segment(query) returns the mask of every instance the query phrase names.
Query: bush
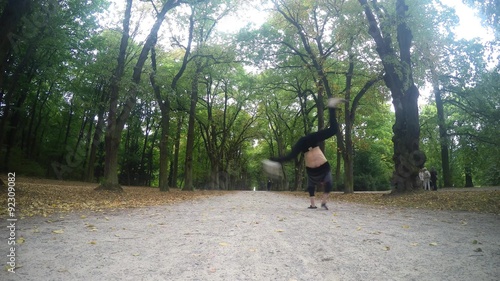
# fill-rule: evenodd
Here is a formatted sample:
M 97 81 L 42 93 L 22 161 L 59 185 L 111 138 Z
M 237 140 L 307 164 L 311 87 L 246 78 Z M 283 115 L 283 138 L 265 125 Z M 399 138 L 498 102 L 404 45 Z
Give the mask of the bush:
M 13 148 L 11 152 L 9 168 L 9 172 L 14 172 L 18 175 L 21 175 L 33 177 L 45 177 L 46 172 L 44 168 L 40 164 L 33 160 L 26 157 L 19 148 Z
M 390 189 L 389 177 L 387 171 L 383 167 L 381 160 L 373 153 L 365 150 L 359 150 L 361 151 L 356 151 L 354 159 L 354 191 L 381 191 Z

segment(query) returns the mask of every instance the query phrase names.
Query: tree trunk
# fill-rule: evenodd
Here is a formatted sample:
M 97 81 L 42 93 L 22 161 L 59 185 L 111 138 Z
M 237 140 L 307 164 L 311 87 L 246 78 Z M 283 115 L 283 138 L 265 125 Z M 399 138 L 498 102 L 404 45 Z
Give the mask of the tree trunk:
M 168 134 L 170 129 L 170 105 L 161 110 L 161 125 L 160 148 L 160 156 L 159 187 L 160 191 L 169 191 L 168 172 L 169 148 Z M 168 100 L 168 98 L 165 99 Z
M 141 157 L 138 173 L 138 180 L 137 184 L 141 186 L 147 186 L 149 176 L 147 167 L 147 163 L 146 159 L 149 154 L 149 151 L 147 146 L 149 141 L 153 147 L 155 141 L 150 141 L 151 131 L 154 130 L 154 118 L 152 117 L 153 111 L 152 113 L 149 109 L 145 111 L 147 116 L 146 119 L 146 127 L 144 140 L 142 148 Z
M 444 108 L 440 90 L 439 85 L 435 84 L 434 89 L 435 98 L 436 102 L 437 114 L 439 131 L 440 141 L 441 157 L 442 175 L 443 183 L 444 187 L 451 187 L 452 183 L 450 167 L 449 153 L 448 140 L 447 132 L 445 123 Z
M 85 145 L 84 160 L 83 164 L 84 170 L 81 176 L 81 181 L 86 181 L 87 171 L 87 162 L 89 158 L 89 153 L 91 148 L 93 132 L 94 128 L 94 123 L 93 121 L 95 116 L 91 115 L 90 118 L 91 119 L 86 136 Z
M 344 188 L 341 190 L 340 186 L 341 172 L 341 166 L 342 160 L 341 162 L 342 156 L 343 158 L 342 151 L 340 146 L 340 142 L 337 142 L 337 153 L 335 171 L 335 188 L 337 191 L 342 191 L 343 190 L 345 193 L 345 188 Z
M 36 114 L 37 104 L 39 103 L 41 90 L 42 80 L 40 79 L 37 86 L 36 97 L 35 97 L 31 106 L 30 113 L 27 115 L 31 117 L 29 119 L 28 131 L 26 135 L 27 137 L 26 141 L 25 142 L 24 137 L 21 142 L 21 146 L 20 147 L 24 150 L 28 152 L 30 152 L 31 145 L 35 143 L 35 140 L 36 136 L 32 133 L 34 125 L 34 122 Z M 28 153 L 28 157 L 29 157 L 33 158 L 34 154 Z
M 171 174 L 169 178 L 169 185 L 173 187 L 177 187 L 178 171 L 179 160 L 180 142 L 180 138 L 182 130 L 183 119 L 182 115 L 181 115 L 177 117 L 177 128 L 176 132 L 174 152 L 173 159 L 171 167 Z
M 153 71 L 150 76 L 150 80 L 153 87 L 156 99 L 160 106 L 161 116 L 161 126 L 162 130 L 160 138 L 160 156 L 159 187 L 160 191 L 169 191 L 169 186 L 175 186 L 177 177 L 177 162 L 172 165 L 175 169 L 174 173 L 171 169 L 171 177 L 175 177 L 175 180 L 169 179 L 168 167 L 169 153 L 168 151 L 169 147 L 169 142 L 168 135 L 170 128 L 170 101 L 168 95 L 164 98 L 162 98 L 159 86 L 155 84 L 155 77 L 157 72 L 156 55 L 154 45 L 151 50 L 152 56 L 152 67 Z M 187 66 L 189 59 L 193 37 L 194 23 L 194 9 L 190 16 L 190 22 L 188 42 L 181 67 L 174 77 L 170 86 L 170 90 L 176 92 L 177 84 L 183 74 Z
M 29 144 L 30 146 L 28 150 L 28 154 L 33 156 L 32 157 L 36 162 L 38 159 L 39 153 L 37 152 L 41 151 L 37 148 L 41 145 L 40 144 L 41 141 L 37 141 L 37 137 L 41 124 L 44 119 L 43 115 L 42 117 L 43 110 L 49 98 L 49 94 L 45 94 L 40 106 L 38 113 L 37 121 L 34 128 L 33 137 L 33 141 Z M 50 85 L 48 92 L 52 92 L 52 89 L 55 83 L 54 80 Z M 41 136 L 39 139 L 43 139 Z
M 106 144 L 106 158 L 105 165 L 110 165 L 105 170 L 105 182 L 96 189 L 99 190 L 106 189 L 104 190 L 123 191 L 118 182 L 117 171 L 112 169 L 118 169 L 118 150 L 122 131 L 129 116 L 136 103 L 136 98 L 143 68 L 150 51 L 156 43 L 159 30 L 167 12 L 180 4 L 179 0 L 169 0 L 165 2 L 161 10 L 157 15 L 156 19 L 144 44 L 136 64 L 135 64 L 132 77 L 132 84 L 128 92 L 128 96 L 119 115 L 117 115 L 118 108 L 119 86 L 119 81 L 123 75 L 125 63 L 125 54 L 128 43 L 129 33 L 130 15 L 132 0 L 127 0 L 127 6 L 125 16 L 123 23 L 124 27 L 117 67 L 114 78 L 112 81 L 109 117 L 106 138 L 113 146 Z
M 94 190 L 103 190 L 116 191 L 120 192 L 124 190 L 120 185 L 118 181 L 118 149 L 120 142 L 121 132 L 117 132 L 113 130 L 109 130 L 109 126 L 105 136 L 105 154 L 104 173 L 105 181 L 99 186 Z
M 101 91 L 101 97 L 98 109 L 97 119 L 97 123 L 95 128 L 95 132 L 94 132 L 91 146 L 87 165 L 86 176 L 85 178 L 87 182 L 94 182 L 94 175 L 96 158 L 97 154 L 97 150 L 102 141 L 102 135 L 104 128 L 104 114 L 105 108 L 104 103 L 106 99 L 105 97 L 105 93 Z
M 22 107 L 28 95 L 29 91 L 25 89 L 18 89 L 20 80 L 23 72 L 28 68 L 31 59 L 34 55 L 36 51 L 36 45 L 33 44 L 29 46 L 21 61 L 11 76 L 9 77 L 10 83 L 8 91 L 4 94 L 5 106 L 2 113 L 2 117 L 0 120 L 0 151 L 4 151 L 3 147 L 5 138 L 6 137 L 7 142 L 3 161 L 0 161 L 0 170 L 8 170 L 10 159 L 10 154 L 14 140 L 19 128 L 17 128 L 18 124 L 21 119 L 21 115 Z M 34 63 L 28 71 L 26 83 L 30 84 L 35 74 L 35 66 Z M 0 77 L 4 77 L 3 73 L 0 73 Z
M 303 183 L 305 167 L 303 154 L 299 154 L 297 158 L 295 159 L 295 163 L 294 168 L 295 166 L 294 181 L 294 187 L 291 189 L 295 191 L 299 191 L 303 190 Z
M 155 77 L 157 72 L 156 56 L 156 52 L 154 46 L 151 50 L 152 70 L 153 70 L 150 75 L 150 80 L 155 96 L 160 108 L 161 118 L 161 127 L 160 146 L 159 179 L 159 189 L 164 192 L 169 191 L 168 172 L 168 160 L 169 156 L 168 135 L 170 128 L 170 103 L 168 95 L 164 98 L 162 97 L 160 87 L 156 83 Z
M 154 132 L 153 137 L 151 141 L 152 144 L 149 149 L 148 158 L 148 176 L 146 184 L 146 186 L 151 186 L 152 181 L 153 177 L 153 159 L 154 149 L 154 145 L 153 145 L 156 141 L 159 129 L 155 129 Z
M 464 169 L 465 179 L 465 187 L 474 187 L 472 173 L 471 168 L 468 166 L 467 165 Z
M 345 139 L 345 143 L 344 148 L 342 152 L 344 163 L 344 193 L 354 193 L 354 170 L 352 132 L 353 125 L 354 121 L 351 117 L 351 110 L 348 102 L 345 106 L 344 114 L 345 124 L 345 137 L 336 139 Z M 347 101 L 351 101 L 352 80 L 354 73 L 354 56 L 352 52 L 352 46 L 353 38 L 349 41 L 351 42 L 349 52 L 349 65 L 348 70 L 346 74 L 346 80 L 345 97 L 344 97 Z M 338 135 L 341 135 L 340 129 Z
M 31 12 L 32 4 L 32 0 L 8 0 L 7 4 L 4 4 L 2 15 L 0 17 L 0 85 L 0 89 L 3 89 L 3 85 L 4 73 L 6 62 L 8 57 L 12 52 L 12 50 L 16 51 L 15 48 L 15 42 L 14 38 L 19 36 L 13 33 L 17 31 L 18 27 L 22 20 L 23 16 Z
M 117 126 L 119 94 L 119 84 L 124 74 L 126 51 L 128 46 L 131 12 L 132 4 L 132 0 L 127 0 L 124 19 L 123 22 L 123 29 L 119 53 L 117 60 L 118 63 L 111 80 L 110 91 L 110 108 L 108 114 L 108 123 L 106 127 L 105 140 L 105 153 L 104 176 L 104 182 L 95 189 L 97 190 L 123 191 L 118 182 L 118 152 L 121 135 L 121 131 Z
M 364 9 L 365 14 L 369 24 L 369 34 L 373 37 L 376 44 L 376 49 L 382 61 L 386 73 L 384 79 L 387 86 L 391 91 L 396 118 L 393 128 L 394 135 L 393 137 L 394 151 L 393 160 L 395 164 L 395 169 L 391 180 L 393 187 L 393 192 L 401 192 L 417 190 L 421 189 L 422 184 L 418 177 L 419 170 L 424 166 L 426 160 L 425 155 L 419 148 L 419 140 L 420 134 L 418 108 L 418 100 L 419 92 L 413 81 L 412 72 L 412 64 L 410 54 L 412 35 L 411 31 L 406 24 L 408 7 L 403 0 L 397 0 L 396 5 L 397 40 L 399 47 L 399 59 L 396 51 L 392 48 L 392 38 L 388 30 L 380 29 L 381 24 L 374 15 L 370 6 L 366 0 L 358 0 Z
M 198 99 L 198 85 L 201 69 L 201 65 L 198 61 L 197 64 L 196 69 L 192 79 L 191 88 L 190 108 L 189 112 L 188 129 L 186 146 L 185 167 L 184 187 L 183 190 L 190 191 L 194 190 L 193 181 L 193 155 L 194 143 L 195 133 L 194 135 L 195 127 L 195 121 L 196 107 Z
M 126 176 L 125 181 L 126 179 L 126 184 L 127 186 L 131 186 L 131 174 L 132 176 L 131 163 L 132 159 L 130 157 L 124 161 L 122 161 L 121 169 L 121 173 L 122 177 L 121 178 L 121 182 L 123 182 L 124 178 L 123 179 L 123 174 Z M 131 126 L 128 126 L 126 131 L 124 147 L 124 151 L 126 155 L 130 155 L 136 151 L 132 152 L 130 143 L 131 143 L 130 137 Z M 120 179 L 119 177 L 119 181 L 120 183 Z

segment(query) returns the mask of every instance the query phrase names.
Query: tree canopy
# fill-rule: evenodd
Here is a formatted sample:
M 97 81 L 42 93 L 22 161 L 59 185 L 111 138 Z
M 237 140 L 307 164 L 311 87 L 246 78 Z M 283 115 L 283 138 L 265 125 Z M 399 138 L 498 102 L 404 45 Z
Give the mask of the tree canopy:
M 455 34 L 458 18 L 453 8 L 438 1 L 397 0 L 383 1 L 316 1 L 270 0 L 251 4 L 237 0 L 175 0 L 127 1 L 122 6 L 110 1 L 2 0 L 0 6 L 0 170 L 21 175 L 95 182 L 100 189 L 120 190 L 120 185 L 155 186 L 166 192 L 169 188 L 198 189 L 264 189 L 268 179 L 262 171 L 261 160 L 286 153 L 300 136 L 326 127 L 325 106 L 327 98 L 337 96 L 349 101 L 338 112 L 340 132 L 321 146 L 331 164 L 337 190 L 412 190 L 420 188 L 418 173 L 423 166 L 438 170 L 439 186 L 500 185 L 499 139 L 500 101 L 500 62 L 498 32 L 498 1 L 462 1 L 477 11 L 486 29 L 494 33 L 496 40 L 488 41 L 478 38 L 466 40 Z M 304 190 L 306 182 L 304 159 L 300 155 L 296 160 L 283 166 L 284 177 L 273 184 L 275 190 Z M 242 14 L 257 11 L 267 16 L 261 25 L 249 23 L 234 33 L 226 30 L 221 24 L 238 21 Z

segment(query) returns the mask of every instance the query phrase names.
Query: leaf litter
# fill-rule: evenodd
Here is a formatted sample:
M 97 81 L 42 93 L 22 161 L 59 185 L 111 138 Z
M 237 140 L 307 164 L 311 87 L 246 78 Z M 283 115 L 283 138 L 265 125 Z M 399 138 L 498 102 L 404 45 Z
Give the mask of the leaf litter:
M 207 197 L 224 195 L 225 191 L 181 191 L 177 189 L 172 189 L 168 192 L 160 192 L 158 188 L 148 187 L 131 187 L 123 186 L 124 192 L 98 191 L 93 190 L 97 187 L 97 183 L 91 183 L 28 178 L 18 178 L 16 181 L 16 202 L 18 206 L 16 215 L 21 218 L 25 217 L 40 216 L 46 217 L 52 214 L 59 213 L 67 213 L 77 211 L 90 211 L 99 212 L 116 210 L 128 208 L 136 208 L 171 204 L 189 200 L 199 199 Z M 6 207 L 0 211 L 0 218 L 4 218 L 8 215 Z M 6 197 L 0 198 L 1 206 L 7 206 Z M 81 215 L 80 218 L 85 219 L 87 215 Z
M 171 188 L 169 192 L 160 192 L 158 188 L 148 187 L 123 187 L 124 192 L 120 193 L 107 191 L 95 191 L 96 183 L 28 178 L 19 178 L 16 182 L 16 201 L 19 206 L 20 217 L 41 216 L 45 217 L 55 213 L 65 213 L 84 210 L 100 212 L 128 208 L 135 208 L 171 204 L 183 201 L 223 195 L 231 191 L 183 191 Z M 450 210 L 500 214 L 500 191 L 495 190 L 483 191 L 435 192 L 416 192 L 408 194 L 392 195 L 381 193 L 374 193 L 332 194 L 329 200 L 373 205 L 385 207 L 399 207 L 438 210 Z M 296 196 L 306 196 L 305 192 L 283 192 Z M 0 213 L 0 218 L 7 217 L 7 211 L 5 207 Z M 2 197 L 0 201 L 2 205 L 6 206 L 6 197 Z M 87 218 L 83 214 L 82 219 Z
M 467 211 L 471 212 L 500 214 L 500 190 L 473 190 L 469 191 L 445 191 L 431 192 L 419 191 L 406 194 L 401 194 L 373 193 L 369 192 L 365 193 L 354 193 L 348 194 L 340 193 L 331 194 L 329 200 L 387 207 L 397 207 L 421 209 L 436 210 Z M 300 192 L 285 192 L 288 194 L 306 198 L 307 194 Z M 467 224 L 465 221 L 463 224 Z

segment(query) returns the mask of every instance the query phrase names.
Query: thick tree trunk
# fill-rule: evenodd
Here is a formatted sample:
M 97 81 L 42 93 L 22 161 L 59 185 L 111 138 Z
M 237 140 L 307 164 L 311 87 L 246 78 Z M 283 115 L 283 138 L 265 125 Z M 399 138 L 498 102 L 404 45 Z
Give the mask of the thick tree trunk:
M 105 153 L 104 176 L 104 180 L 102 184 L 95 189 L 97 190 L 123 191 L 118 182 L 118 151 L 120 143 L 121 131 L 117 126 L 118 112 L 119 94 L 120 90 L 119 85 L 124 73 L 126 52 L 128 46 L 131 12 L 132 4 L 132 0 L 127 0 L 126 8 L 123 23 L 123 28 L 119 54 L 117 60 L 117 66 L 113 74 L 110 87 L 110 105 L 108 115 L 108 123 L 106 127 L 105 140 Z
M 120 185 L 118 181 L 118 151 L 117 147 L 119 147 L 121 135 L 121 132 L 116 133 L 116 131 L 108 129 L 105 136 L 105 155 L 104 172 L 105 182 L 104 182 L 94 190 L 103 190 L 116 191 L 120 192 L 124 190 Z
M 423 167 L 426 160 L 425 154 L 419 150 L 419 124 L 417 104 L 418 90 L 414 85 L 400 98 L 396 98 L 393 94 L 393 103 L 395 107 L 400 107 L 399 112 L 396 112 L 396 121 L 393 127 L 394 136 L 393 137 L 394 151 L 393 160 L 395 164 L 395 170 L 393 173 L 392 183 L 396 191 L 406 191 L 417 190 L 421 188 L 421 184 L 418 178 L 418 172 Z
M 394 136 L 393 135 L 394 152 L 393 159 L 395 166 L 392 178 L 393 191 L 400 192 L 417 190 L 421 189 L 421 183 L 418 177 L 419 170 L 424 166 L 426 160 L 425 155 L 419 148 L 419 140 L 420 134 L 418 108 L 418 100 L 419 92 L 413 81 L 410 52 L 412 37 L 411 31 L 406 24 L 408 7 L 406 5 L 404 0 L 397 0 L 396 4 L 397 22 L 397 39 L 399 47 L 399 59 L 396 51 L 392 48 L 392 38 L 388 31 L 379 29 L 380 23 L 378 22 L 366 0 L 358 0 L 364 9 L 369 25 L 369 34 L 374 38 L 376 45 L 376 49 L 382 61 L 385 71 L 385 82 L 387 86 L 391 91 L 396 118 L 393 128 Z

